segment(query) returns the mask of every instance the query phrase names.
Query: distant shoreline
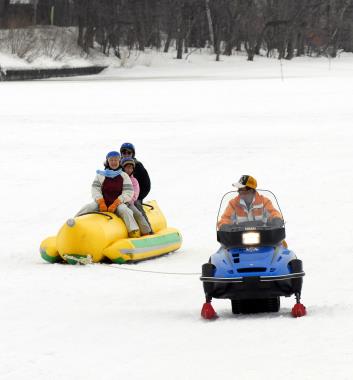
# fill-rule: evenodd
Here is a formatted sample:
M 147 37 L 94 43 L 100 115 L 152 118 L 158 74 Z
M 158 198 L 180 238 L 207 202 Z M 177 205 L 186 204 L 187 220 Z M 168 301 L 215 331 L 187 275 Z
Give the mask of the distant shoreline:
M 98 74 L 108 67 L 106 66 L 90 66 L 86 67 L 66 68 L 51 68 L 47 69 L 43 68 L 39 69 L 10 69 L 2 71 L 0 68 L 0 81 L 19 81 L 32 80 L 53 78 L 62 77 L 67 77 Z

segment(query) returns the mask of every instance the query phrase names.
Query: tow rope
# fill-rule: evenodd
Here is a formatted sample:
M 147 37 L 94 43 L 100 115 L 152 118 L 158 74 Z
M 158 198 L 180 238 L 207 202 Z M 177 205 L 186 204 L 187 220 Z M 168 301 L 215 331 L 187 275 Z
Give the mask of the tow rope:
M 117 266 L 113 264 L 99 264 L 114 269 L 116 269 L 128 271 L 139 272 L 156 274 L 171 275 L 188 275 L 192 276 L 201 275 L 201 273 L 197 272 L 175 272 L 155 271 L 151 270 L 135 269 L 123 267 L 119 265 L 120 266 Z M 78 257 L 70 255 L 64 255 L 64 260 L 74 262 L 78 265 L 85 265 L 94 264 L 94 263 L 91 256 L 89 255 L 86 257 Z
M 157 274 L 172 275 L 188 275 L 192 276 L 192 275 L 196 276 L 197 275 L 201 275 L 201 273 L 197 272 L 170 272 L 158 271 L 148 270 L 136 269 L 128 268 L 120 266 L 116 266 L 113 264 L 104 264 L 113 269 L 117 269 L 129 271 L 140 272 Z

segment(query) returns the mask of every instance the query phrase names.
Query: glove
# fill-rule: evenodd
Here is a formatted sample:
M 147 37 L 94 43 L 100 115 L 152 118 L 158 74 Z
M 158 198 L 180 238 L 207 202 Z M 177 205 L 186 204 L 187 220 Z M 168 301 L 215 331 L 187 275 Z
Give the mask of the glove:
M 97 199 L 97 202 L 99 207 L 99 211 L 101 212 L 108 211 L 108 209 L 105 202 L 103 198 L 99 198 L 101 199 Z
M 115 212 L 117 208 L 122 202 L 117 198 L 108 208 L 108 211 L 113 213 Z

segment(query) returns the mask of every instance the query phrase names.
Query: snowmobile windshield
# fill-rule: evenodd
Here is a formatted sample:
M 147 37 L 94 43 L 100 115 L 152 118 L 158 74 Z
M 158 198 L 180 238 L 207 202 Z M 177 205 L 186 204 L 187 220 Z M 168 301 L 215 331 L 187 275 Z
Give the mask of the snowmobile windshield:
M 217 226 L 217 239 L 225 248 L 241 247 L 273 246 L 281 242 L 285 237 L 285 232 L 283 216 L 274 194 L 266 190 L 242 190 L 229 192 L 223 196 L 218 215 Z
M 217 224 L 217 230 L 230 232 L 234 231 L 276 229 L 284 227 L 284 220 L 276 198 L 274 194 L 267 190 L 256 190 L 250 189 L 246 190 L 241 189 L 234 191 L 227 193 L 223 196 L 218 215 Z

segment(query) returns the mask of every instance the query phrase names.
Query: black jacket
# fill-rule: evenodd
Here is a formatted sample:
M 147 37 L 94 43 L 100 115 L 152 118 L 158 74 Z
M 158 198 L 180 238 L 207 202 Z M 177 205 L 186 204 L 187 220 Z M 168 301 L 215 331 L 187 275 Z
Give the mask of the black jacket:
M 147 171 L 141 162 L 134 158 L 135 160 L 135 169 L 133 174 L 139 183 L 140 189 L 140 193 L 138 199 L 142 202 L 143 200 L 148 194 L 150 192 L 151 184 L 149 175 Z

